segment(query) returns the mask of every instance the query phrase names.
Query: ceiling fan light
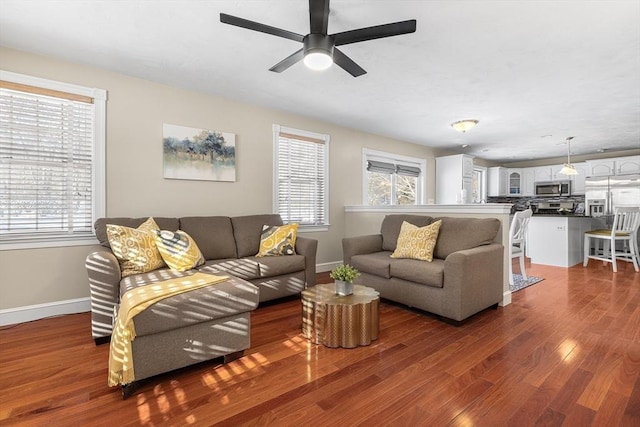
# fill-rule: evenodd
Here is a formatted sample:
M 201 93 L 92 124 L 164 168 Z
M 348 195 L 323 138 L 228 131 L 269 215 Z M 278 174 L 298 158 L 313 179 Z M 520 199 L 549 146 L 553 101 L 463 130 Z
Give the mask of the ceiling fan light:
M 453 128 L 458 131 L 464 133 L 477 125 L 479 121 L 474 119 L 464 119 L 466 120 L 461 120 L 453 123 L 451 124 L 452 128 Z
M 313 51 L 305 54 L 304 60 L 304 64 L 310 69 L 319 71 L 327 69 L 334 63 L 330 55 L 323 51 Z
M 565 163 L 559 173 L 567 176 L 578 175 L 578 172 L 572 164 Z

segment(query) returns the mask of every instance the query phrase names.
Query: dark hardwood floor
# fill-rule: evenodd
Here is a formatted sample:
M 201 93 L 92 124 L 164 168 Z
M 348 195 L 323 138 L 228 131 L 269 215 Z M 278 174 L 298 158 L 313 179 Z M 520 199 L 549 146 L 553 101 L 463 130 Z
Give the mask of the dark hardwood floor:
M 352 349 L 331 349 L 311 344 L 301 336 L 301 304 L 299 298 L 261 307 L 252 313 L 252 346 L 242 358 L 226 365 L 210 362 L 176 371 L 142 383 L 136 394 L 123 402 L 119 389 L 107 387 L 108 345 L 94 346 L 90 333 L 90 319 L 87 313 L 57 317 L 0 329 L 0 425 L 109 426 L 208 425 L 239 426 L 269 425 L 362 426 L 640 426 L 640 275 L 626 262 L 615 275 L 610 268 L 592 260 L 588 268 L 578 266 L 568 269 L 529 265 L 529 274 L 546 278 L 540 283 L 513 294 L 513 304 L 481 313 L 457 328 L 428 315 L 383 301 L 380 310 L 380 338 L 369 346 Z M 329 281 L 323 273 L 321 282 Z

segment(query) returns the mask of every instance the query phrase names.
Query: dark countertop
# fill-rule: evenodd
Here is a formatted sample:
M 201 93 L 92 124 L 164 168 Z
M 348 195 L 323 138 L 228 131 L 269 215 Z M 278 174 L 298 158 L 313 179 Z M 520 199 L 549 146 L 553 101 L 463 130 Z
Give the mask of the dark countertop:
M 554 213 L 534 213 L 533 216 L 544 217 L 568 217 L 589 218 L 594 218 L 590 216 L 583 214 L 578 214 L 570 213 L 566 214 Z

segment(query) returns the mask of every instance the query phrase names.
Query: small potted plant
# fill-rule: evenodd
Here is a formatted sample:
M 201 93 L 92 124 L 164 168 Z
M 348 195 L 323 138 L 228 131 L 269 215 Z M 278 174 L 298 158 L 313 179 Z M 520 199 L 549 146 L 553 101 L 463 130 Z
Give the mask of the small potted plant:
M 336 294 L 343 296 L 350 295 L 353 293 L 353 280 L 359 276 L 360 272 L 355 268 L 347 264 L 348 265 L 340 265 L 334 268 L 330 273 L 330 277 L 335 280 L 335 290 Z

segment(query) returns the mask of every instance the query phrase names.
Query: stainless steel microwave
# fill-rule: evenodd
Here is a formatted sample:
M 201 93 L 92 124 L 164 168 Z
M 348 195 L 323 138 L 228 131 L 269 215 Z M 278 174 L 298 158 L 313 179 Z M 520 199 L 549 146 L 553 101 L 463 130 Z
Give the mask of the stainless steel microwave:
M 571 181 L 550 181 L 548 182 L 535 182 L 535 196 L 569 196 L 571 193 Z

